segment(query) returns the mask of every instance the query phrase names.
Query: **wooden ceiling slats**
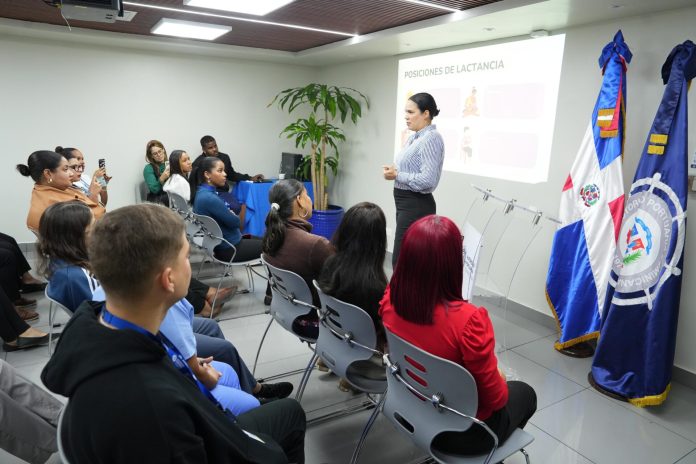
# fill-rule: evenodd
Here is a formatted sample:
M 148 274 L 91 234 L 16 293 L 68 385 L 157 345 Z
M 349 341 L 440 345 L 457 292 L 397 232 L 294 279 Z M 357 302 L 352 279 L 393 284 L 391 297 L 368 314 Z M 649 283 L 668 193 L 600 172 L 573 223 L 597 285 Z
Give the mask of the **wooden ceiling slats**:
M 220 14 L 250 18 L 364 35 L 374 32 L 420 21 L 447 14 L 447 11 L 397 0 L 298 0 L 263 17 L 208 10 Z M 150 35 L 151 28 L 163 17 L 200 22 L 231 25 L 234 29 L 214 42 L 224 44 L 295 52 L 343 40 L 344 36 L 232 20 L 126 6 L 127 10 L 138 11 L 132 22 L 118 21 L 114 24 L 88 22 L 69 20 L 72 26 L 90 29 L 141 35 Z M 58 25 L 66 25 L 58 10 L 47 5 L 40 0 L 1 0 L 0 5 L 0 17 Z M 468 9 L 502 0 L 428 0 L 432 3 L 459 9 Z M 183 0 L 133 0 L 141 3 L 185 9 L 190 9 L 183 5 Z

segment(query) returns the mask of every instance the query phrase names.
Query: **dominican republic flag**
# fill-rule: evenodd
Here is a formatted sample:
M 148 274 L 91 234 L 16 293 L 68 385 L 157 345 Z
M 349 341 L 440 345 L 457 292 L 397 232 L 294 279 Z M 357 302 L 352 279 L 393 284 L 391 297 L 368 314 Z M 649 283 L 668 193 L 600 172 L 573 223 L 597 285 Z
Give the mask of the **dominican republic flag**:
M 554 347 L 560 350 L 590 339 L 597 338 L 610 270 L 624 207 L 624 198 L 622 168 L 626 95 L 626 71 L 632 55 L 619 30 L 612 41 L 604 47 L 598 62 L 603 74 L 602 85 L 582 143 L 562 191 L 560 210 L 561 223 L 554 237 L 546 283 L 547 299 L 559 326 L 560 336 Z
M 609 285 L 601 332 L 591 371 L 591 381 L 597 389 L 623 398 L 637 406 L 659 405 L 663 402 L 669 392 L 676 340 L 686 223 L 687 193 L 687 101 L 688 83 L 696 74 L 696 49 L 690 40 L 673 49 L 662 68 L 662 75 L 666 88 L 640 159 L 627 201 Z

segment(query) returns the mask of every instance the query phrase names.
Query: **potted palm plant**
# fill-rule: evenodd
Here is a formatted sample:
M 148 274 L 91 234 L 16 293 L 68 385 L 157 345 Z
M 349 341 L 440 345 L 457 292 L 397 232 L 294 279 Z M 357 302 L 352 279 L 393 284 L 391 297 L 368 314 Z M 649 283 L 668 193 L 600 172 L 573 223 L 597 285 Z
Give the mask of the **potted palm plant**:
M 329 204 L 328 197 L 329 179 L 327 175 L 327 168 L 331 169 L 333 176 L 337 175 L 339 160 L 338 144 L 346 139 L 342 128 L 333 123 L 338 120 L 344 124 L 348 118 L 355 124 L 362 115 L 362 103 L 369 109 L 369 102 L 366 96 L 355 89 L 312 83 L 305 86 L 282 90 L 268 105 L 269 107 L 277 103 L 278 108 L 285 111 L 289 114 L 298 109 L 309 111 L 309 116 L 299 118 L 283 129 L 279 135 L 295 140 L 295 146 L 304 149 L 309 145 L 309 154 L 304 156 L 301 169 L 311 177 L 314 196 L 314 210 L 312 222 L 315 226 L 315 232 L 328 238 L 332 235 L 342 216 L 343 209 Z M 328 220 L 329 224 L 324 225 L 323 220 Z

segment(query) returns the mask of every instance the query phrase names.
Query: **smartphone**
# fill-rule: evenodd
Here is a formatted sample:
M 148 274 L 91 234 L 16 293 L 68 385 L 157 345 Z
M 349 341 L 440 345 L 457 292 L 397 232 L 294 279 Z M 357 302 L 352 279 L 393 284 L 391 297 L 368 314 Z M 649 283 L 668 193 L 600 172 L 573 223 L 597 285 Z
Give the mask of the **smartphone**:
M 97 182 L 103 187 L 107 187 L 107 183 L 104 177 L 101 176 L 97 178 Z M 98 160 L 98 163 L 99 169 L 105 169 L 105 159 L 102 158 Z

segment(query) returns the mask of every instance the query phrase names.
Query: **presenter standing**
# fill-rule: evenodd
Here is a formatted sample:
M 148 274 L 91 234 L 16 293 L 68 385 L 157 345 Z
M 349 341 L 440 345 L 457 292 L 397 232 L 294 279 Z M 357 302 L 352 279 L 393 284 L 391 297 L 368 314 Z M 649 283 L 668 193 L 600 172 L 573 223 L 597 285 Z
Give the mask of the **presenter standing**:
M 402 150 L 396 157 L 395 164 L 383 166 L 384 179 L 394 181 L 394 195 L 396 210 L 396 227 L 392 259 L 392 266 L 396 266 L 402 238 L 410 225 L 422 217 L 436 213 L 436 206 L 432 193 L 438 185 L 441 176 L 444 158 L 444 141 L 432 121 L 439 113 L 435 100 L 429 93 L 416 93 L 407 100 L 405 108 L 405 117 L 407 128 L 414 132 L 408 139 Z

